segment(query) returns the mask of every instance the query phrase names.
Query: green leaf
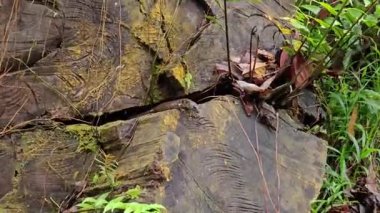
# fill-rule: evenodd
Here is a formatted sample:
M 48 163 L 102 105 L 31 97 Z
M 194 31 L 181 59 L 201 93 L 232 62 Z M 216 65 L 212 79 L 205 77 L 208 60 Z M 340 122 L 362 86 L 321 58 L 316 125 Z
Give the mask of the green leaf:
M 372 153 L 375 153 L 380 152 L 380 149 L 368 148 L 363 148 L 363 152 L 362 150 L 360 157 L 361 159 L 365 159 L 369 157 Z
M 303 8 L 309 11 L 315 15 L 317 15 L 319 13 L 320 9 L 320 7 L 315 5 L 301 5 L 301 8 Z
M 97 198 L 97 200 L 100 199 L 104 199 L 104 200 L 108 197 L 109 193 L 109 192 L 105 193 L 104 193 Z
M 355 154 L 356 162 L 359 163 L 361 162 L 361 157 L 360 159 L 361 154 L 361 150 L 359 146 L 358 142 L 354 136 L 350 134 L 348 134 L 348 136 L 353 144 L 355 148 L 356 152 Z
M 297 29 L 304 32 L 305 34 L 305 32 L 308 33 L 309 31 L 309 30 L 304 23 L 301 22 L 295 19 L 290 19 L 290 23 Z
M 79 207 L 79 209 L 85 211 L 86 210 L 90 210 L 95 209 L 94 205 L 89 204 L 85 203 L 80 203 L 75 206 Z
M 136 199 L 140 197 L 142 191 L 140 186 L 138 184 L 135 188 L 131 189 L 129 189 L 126 193 L 127 196 L 131 199 Z
M 97 174 L 95 174 L 92 179 L 92 183 L 95 184 L 100 182 L 98 182 L 99 180 L 99 175 Z
M 186 88 L 187 89 L 189 89 L 191 86 L 193 77 L 192 76 L 190 72 L 187 72 L 185 75 L 184 80 Z
M 102 208 L 109 202 L 106 199 L 109 193 L 105 193 L 101 195 L 96 199 L 95 205 L 94 203 L 95 207 L 96 208 Z
M 312 18 L 323 28 L 329 28 L 330 24 L 329 24 L 323 20 L 316 18 Z
M 371 14 L 368 15 L 367 14 L 363 20 L 364 23 L 369 27 L 375 27 L 379 21 L 377 17 L 375 15 Z
M 84 203 L 95 203 L 96 201 L 96 199 L 92 197 L 88 197 L 86 198 L 81 202 Z
M 125 209 L 127 204 L 122 202 L 125 198 L 124 196 L 122 196 L 115 198 L 108 202 L 108 203 L 104 208 L 104 209 L 103 213 L 107 213 L 106 212 L 111 210 L 112 211 L 116 209 Z
M 345 8 L 342 13 L 342 18 L 346 18 L 352 23 L 356 22 L 359 17 L 365 12 L 361 10 L 356 8 Z
M 316 2 L 319 4 L 324 8 L 331 14 L 335 16 L 337 15 L 337 11 L 329 4 L 324 2 Z
M 333 17 L 328 17 L 323 20 L 330 25 L 329 26 L 332 24 L 333 27 L 342 26 L 342 24 L 338 21 L 340 20 L 338 20 Z
M 363 0 L 364 4 L 365 7 L 369 6 L 372 2 L 369 0 Z
M 374 14 L 376 17 L 380 18 L 380 4 L 379 4 L 375 6 L 377 7 L 376 8 Z
M 344 30 L 342 28 L 338 27 L 333 27 L 332 29 L 337 37 L 337 38 L 341 38 L 344 34 Z

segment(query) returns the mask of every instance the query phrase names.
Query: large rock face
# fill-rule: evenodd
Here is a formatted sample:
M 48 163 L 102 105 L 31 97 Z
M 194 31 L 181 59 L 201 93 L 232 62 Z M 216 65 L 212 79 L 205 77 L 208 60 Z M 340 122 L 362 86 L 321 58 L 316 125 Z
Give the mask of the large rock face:
M 49 212 L 57 209 L 56 203 L 63 209 L 70 207 L 80 197 L 97 195 L 106 191 L 121 192 L 138 184 L 144 188 L 143 201 L 163 203 L 172 212 L 276 212 L 308 212 L 310 202 L 317 194 L 321 184 L 326 151 L 325 143 L 317 138 L 303 133 L 280 119 L 278 132 L 262 124 L 254 117 L 246 117 L 235 98 L 221 98 L 199 105 L 198 111 L 173 109 L 125 120 L 121 118 L 98 127 L 82 124 L 66 126 L 51 121 L 52 118 L 76 120 L 91 113 L 101 114 L 144 105 L 202 90 L 215 83 L 214 64 L 226 58 L 222 2 L 211 0 L 162 0 L 158 1 L 148 0 L 58 0 L 52 1 L 0 0 L 0 130 L 0 202 L 0 212 Z M 229 18 L 231 51 L 234 55 L 244 53 L 249 48 L 249 33 L 253 25 L 257 27 L 260 38 L 259 47 L 272 48 L 279 45 L 283 39 L 268 17 L 285 16 L 291 8 L 290 4 L 273 0 L 255 4 L 243 2 L 229 3 Z M 99 162 L 119 162 L 117 167 L 112 164 L 114 180 L 110 182 L 98 177 Z M 26 127 L 21 132 L 14 131 L 20 127 Z
M 278 209 L 282 212 L 308 212 L 310 202 L 318 193 L 321 184 L 324 165 L 326 158 L 326 144 L 319 139 L 295 129 L 280 118 L 278 131 L 268 128 L 253 117 L 246 116 L 235 98 L 220 98 L 199 106 L 199 112 L 189 111 L 171 110 L 143 116 L 132 120 L 109 123 L 97 128 L 81 124 L 65 127 L 55 127 L 51 130 L 35 130 L 25 133 L 15 134 L 8 138 L 0 141 L 2 154 L 1 163 L 6 163 L 7 167 L 0 171 L 2 195 L 0 208 L 7 210 L 16 209 L 20 212 L 34 212 L 44 208 L 44 212 L 53 207 L 49 200 L 61 203 L 75 188 L 75 182 L 85 180 L 90 183 L 93 171 L 97 169 L 93 154 L 84 154 L 77 151 L 102 147 L 106 153 L 117 157 L 119 164 L 115 172 L 119 190 L 138 184 L 144 187 L 146 191 L 145 200 L 163 203 L 170 212 L 274 212 Z M 86 189 L 85 194 L 90 195 L 109 190 L 111 186 L 107 184 Z
M 211 0 L 194 1 L 190 0 L 175 1 L 171 0 L 158 1 L 148 0 L 112 0 L 108 1 L 92 0 L 19 1 L 3 0 L 3 4 L 0 8 L 0 35 L 3 39 L 0 44 L 0 127 L 19 125 L 41 117 L 48 118 L 65 118 L 76 117 L 89 113 L 113 111 L 154 102 L 205 89 L 214 83 L 216 78 L 213 74 L 215 63 L 225 59 L 226 55 L 223 18 L 221 4 Z M 270 48 L 280 44 L 283 39 L 267 16 L 276 17 L 285 15 L 290 7 L 287 2 L 269 1 L 255 4 L 242 2 L 229 4 L 230 43 L 232 54 L 240 54 L 249 48 L 249 32 L 253 26 L 257 26 L 260 37 L 259 46 Z

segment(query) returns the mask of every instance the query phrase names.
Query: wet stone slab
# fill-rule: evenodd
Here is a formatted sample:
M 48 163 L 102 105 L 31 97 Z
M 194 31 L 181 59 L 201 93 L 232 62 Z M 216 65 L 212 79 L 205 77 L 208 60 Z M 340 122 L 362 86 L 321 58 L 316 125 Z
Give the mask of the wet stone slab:
M 110 190 L 111 186 L 106 184 L 91 186 L 91 178 L 98 167 L 93 161 L 95 156 L 91 153 L 101 148 L 108 155 L 116 156 L 119 164 L 115 171 L 115 177 L 119 183 L 115 190 L 121 192 L 138 184 L 144 188 L 143 201 L 163 203 L 170 212 L 262 212 L 266 210 L 272 212 L 279 209 L 283 212 L 308 212 L 311 200 L 317 196 L 321 186 L 326 158 L 326 142 L 296 129 L 280 119 L 278 132 L 262 124 L 253 116 L 248 118 L 236 99 L 229 97 L 221 97 L 198 106 L 199 112 L 175 109 L 142 116 L 131 120 L 112 122 L 96 128 L 86 125 L 57 126 L 50 130 L 35 129 L 28 132 L 15 134 L 0 140 L 0 163 L 10 167 L 1 171 L 1 189 L 0 209 L 10 210 L 14 209 L 20 212 L 33 212 L 38 209 L 50 210 L 55 208 L 51 200 L 60 203 L 74 191 L 76 182 L 86 180 L 89 184 L 82 196 L 97 195 Z M 93 150 L 86 155 L 86 151 Z
M 20 0 L 16 8 L 16 15 L 11 16 L 13 1 L 5 0 L 0 10 L 0 37 L 8 39 L 1 42 L 0 93 L 0 128 L 16 125 L 22 125 L 34 119 L 45 118 L 59 118 L 63 119 L 82 116 L 91 113 L 110 112 L 126 108 L 145 105 L 150 102 L 156 102 L 202 90 L 214 84 L 217 77 L 213 74 L 215 63 L 224 60 L 226 56 L 222 9 L 216 1 L 207 0 L 199 1 L 191 0 L 175 1 L 169 0 L 161 1 L 141 0 L 108 1 L 96 0 L 66 0 L 48 1 L 46 5 L 36 1 Z M 266 16 L 277 17 L 286 15 L 291 7 L 287 1 L 281 1 L 281 6 L 276 0 L 254 4 L 242 2 L 229 3 L 230 41 L 232 54 L 240 54 L 248 49 L 250 27 L 257 26 L 261 39 L 259 47 L 272 48 L 280 45 L 283 39 Z

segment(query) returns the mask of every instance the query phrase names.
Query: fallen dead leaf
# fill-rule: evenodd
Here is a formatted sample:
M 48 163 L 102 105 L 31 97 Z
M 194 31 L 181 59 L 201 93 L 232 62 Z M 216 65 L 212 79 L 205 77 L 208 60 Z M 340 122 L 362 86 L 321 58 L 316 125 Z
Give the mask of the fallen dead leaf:
M 223 63 L 219 63 L 215 64 L 215 70 L 218 75 L 224 74 L 229 72 L 228 67 L 228 63 L 226 62 L 221 62 Z M 231 66 L 231 71 L 233 76 L 237 79 L 241 80 L 243 79 L 243 75 L 242 77 L 241 72 L 238 68 L 237 64 L 236 63 L 232 63 Z
M 266 80 L 261 86 L 255 85 L 257 84 L 250 83 L 243 81 L 239 81 L 241 80 L 236 81 L 237 86 L 243 89 L 246 93 L 251 94 L 257 92 L 263 92 L 268 89 L 270 85 L 274 80 L 276 77 L 276 75 L 274 75 Z
M 230 61 L 236 63 L 240 63 L 241 61 L 241 57 L 233 56 L 231 56 L 230 59 Z
M 371 163 L 368 169 L 368 174 L 366 178 L 366 185 L 367 189 L 379 199 L 380 198 L 380 194 L 378 190 L 377 177 L 375 169 L 374 163 Z M 380 203 L 380 200 L 379 201 Z
M 291 68 L 291 77 L 294 83 L 296 89 L 300 89 L 304 88 L 308 85 L 310 77 L 311 77 L 311 64 L 307 61 L 304 58 L 301 54 L 298 54 L 293 57 Z
M 290 57 L 286 51 L 282 50 L 280 54 L 279 63 L 279 67 L 281 68 L 285 66 L 286 66 L 286 64 L 290 61 Z
M 266 73 L 266 69 L 267 63 L 257 61 L 256 63 L 255 70 L 253 70 L 253 69 L 254 64 L 252 63 L 250 69 L 250 64 L 248 63 L 239 63 L 238 66 L 241 71 L 243 76 L 249 76 L 250 72 L 252 72 L 254 73 L 252 74 L 257 76 L 255 77 L 262 78 L 264 77 Z

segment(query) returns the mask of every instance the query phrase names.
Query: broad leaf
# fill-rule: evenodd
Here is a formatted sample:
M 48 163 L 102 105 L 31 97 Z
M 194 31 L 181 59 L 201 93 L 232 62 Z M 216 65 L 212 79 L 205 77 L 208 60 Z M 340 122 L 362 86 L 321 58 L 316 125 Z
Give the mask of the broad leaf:
M 318 3 L 324 8 L 331 14 L 335 16 L 336 14 L 337 16 L 337 12 L 330 4 L 323 2 L 316 2 Z
M 309 30 L 305 24 L 295 19 L 290 19 L 290 23 L 297 29 L 304 32 L 308 33 L 309 31 Z
M 311 12 L 315 15 L 317 15 L 321 9 L 321 8 L 315 5 L 301 5 L 301 8 L 303 8 Z

